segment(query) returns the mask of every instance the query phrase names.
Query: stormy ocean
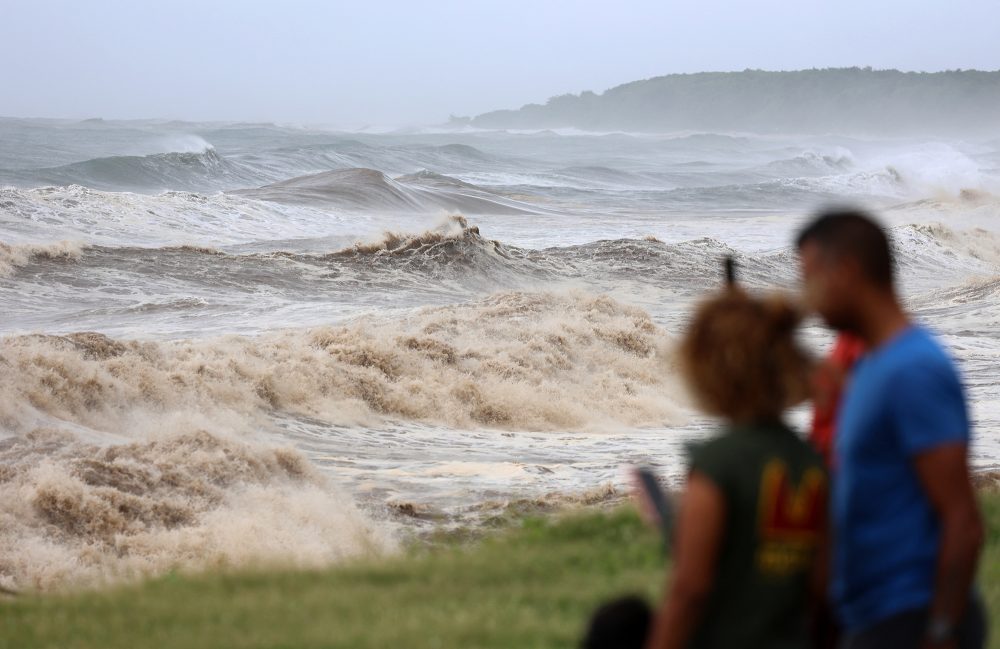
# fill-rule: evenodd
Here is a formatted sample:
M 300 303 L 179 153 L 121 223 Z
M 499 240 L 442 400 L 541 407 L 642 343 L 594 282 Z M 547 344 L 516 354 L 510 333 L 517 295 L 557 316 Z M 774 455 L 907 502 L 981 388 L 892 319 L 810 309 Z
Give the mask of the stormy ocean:
M 679 133 L 670 135 L 457 129 L 346 133 L 268 124 L 0 119 L 0 585 L 46 589 L 99 583 L 176 568 L 272 561 L 312 566 L 391 547 L 415 531 L 479 521 L 517 499 L 589 499 L 626 485 L 625 465 L 645 462 L 675 481 L 683 471 L 684 443 L 711 432 L 713 423 L 694 413 L 677 381 L 670 350 L 693 301 L 720 284 L 722 258 L 735 255 L 741 280 L 756 289 L 796 288 L 794 232 L 817 207 L 844 203 L 872 208 L 892 230 L 907 304 L 958 358 L 973 406 L 975 468 L 1000 467 L 1000 141 Z M 819 354 L 831 338 L 814 322 L 803 335 Z

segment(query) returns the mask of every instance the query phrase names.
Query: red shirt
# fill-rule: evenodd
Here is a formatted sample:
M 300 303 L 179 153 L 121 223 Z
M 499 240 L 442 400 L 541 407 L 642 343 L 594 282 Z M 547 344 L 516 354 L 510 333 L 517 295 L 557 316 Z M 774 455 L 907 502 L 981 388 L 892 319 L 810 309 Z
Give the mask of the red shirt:
M 814 413 L 810 440 L 818 452 L 822 455 L 827 466 L 831 466 L 833 455 L 833 446 L 837 415 L 845 384 L 853 367 L 865 352 L 864 342 L 855 336 L 847 333 L 839 333 L 828 358 L 818 369 L 814 378 Z

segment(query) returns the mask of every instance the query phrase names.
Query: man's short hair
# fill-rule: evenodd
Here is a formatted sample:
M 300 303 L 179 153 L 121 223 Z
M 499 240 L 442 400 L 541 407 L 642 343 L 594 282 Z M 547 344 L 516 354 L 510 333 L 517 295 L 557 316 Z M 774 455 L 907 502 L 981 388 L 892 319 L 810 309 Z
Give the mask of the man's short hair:
M 870 216 L 863 211 L 851 209 L 823 211 L 807 226 L 798 235 L 796 246 L 800 249 L 808 243 L 816 244 L 824 254 L 839 258 L 848 257 L 857 261 L 866 278 L 876 285 L 885 288 L 891 287 L 894 282 L 894 261 L 888 237 L 882 227 Z

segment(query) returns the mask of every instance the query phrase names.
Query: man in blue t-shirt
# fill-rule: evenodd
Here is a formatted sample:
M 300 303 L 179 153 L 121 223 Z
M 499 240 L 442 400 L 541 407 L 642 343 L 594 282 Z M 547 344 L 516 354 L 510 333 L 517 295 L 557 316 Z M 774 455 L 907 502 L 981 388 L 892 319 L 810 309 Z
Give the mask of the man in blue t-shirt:
M 832 328 L 860 336 L 868 351 L 855 368 L 840 409 L 834 444 L 834 473 L 831 508 L 833 544 L 831 596 L 844 631 L 843 646 L 850 648 L 982 647 L 984 639 L 982 611 L 970 593 L 984 533 L 968 470 L 970 428 L 962 385 L 952 361 L 928 331 L 912 323 L 901 306 L 894 287 L 894 265 L 887 235 L 868 215 L 850 210 L 825 213 L 804 229 L 797 240 L 807 300 Z

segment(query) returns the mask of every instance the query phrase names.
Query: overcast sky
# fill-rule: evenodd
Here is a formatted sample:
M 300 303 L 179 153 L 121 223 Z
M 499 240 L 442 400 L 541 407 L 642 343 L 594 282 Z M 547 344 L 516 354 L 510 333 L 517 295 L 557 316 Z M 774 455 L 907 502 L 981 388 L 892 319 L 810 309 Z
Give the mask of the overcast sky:
M 0 115 L 15 116 L 277 121 L 347 126 L 428 124 L 445 121 L 449 114 L 468 115 L 545 100 L 552 95 L 583 90 L 602 91 L 617 84 L 669 73 L 752 68 L 785 69 L 855 65 L 930 71 L 959 68 L 1000 69 L 1000 3 L 996 0 L 954 0 L 931 3 L 896 0 L 683 0 L 462 1 L 330 0 L 124 0 L 2 0 L 0 7 Z

